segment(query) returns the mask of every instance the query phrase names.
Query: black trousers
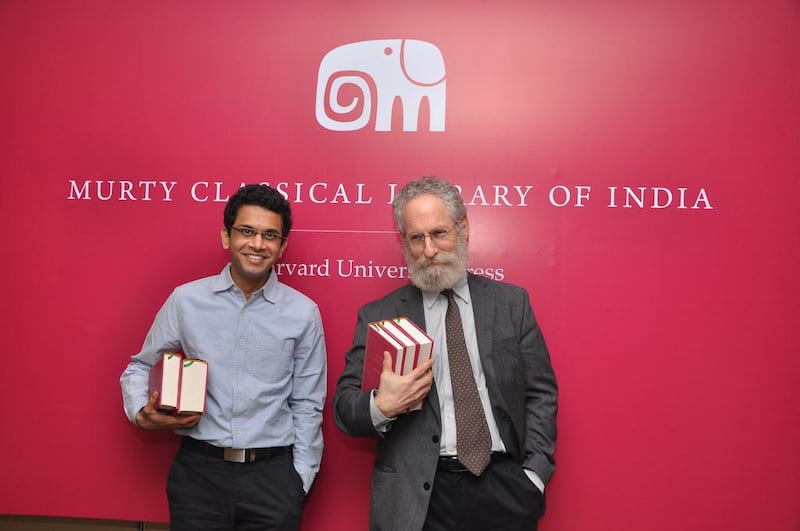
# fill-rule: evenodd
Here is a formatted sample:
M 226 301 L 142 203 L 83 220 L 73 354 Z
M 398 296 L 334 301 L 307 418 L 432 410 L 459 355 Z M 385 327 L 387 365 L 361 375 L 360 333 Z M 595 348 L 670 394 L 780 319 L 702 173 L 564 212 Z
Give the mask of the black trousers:
M 475 476 L 468 472 L 451 472 L 439 469 L 436 474 L 426 520 L 423 531 L 536 531 L 538 519 L 545 511 L 544 496 L 526 475 L 522 467 L 511 458 L 502 458 L 492 462 L 480 476 Z
M 249 463 L 231 463 L 219 458 L 210 457 L 180 448 L 173 461 L 168 474 L 167 491 L 172 531 L 295 531 L 299 528 L 305 495 L 301 479 L 295 469 L 291 452 L 268 460 Z

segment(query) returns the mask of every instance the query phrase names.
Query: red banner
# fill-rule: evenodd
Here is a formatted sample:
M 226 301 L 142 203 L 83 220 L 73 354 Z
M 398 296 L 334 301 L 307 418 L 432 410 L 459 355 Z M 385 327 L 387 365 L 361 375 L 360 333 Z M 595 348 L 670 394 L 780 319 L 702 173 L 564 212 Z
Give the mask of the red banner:
M 675 3 L 547 1 L 374 3 L 370 2 L 41 2 L 5 1 L 0 8 L 0 213 L 7 235 L 0 365 L 2 407 L 0 513 L 166 521 L 165 477 L 177 440 L 171 433 L 143 433 L 123 416 L 118 377 L 141 343 L 158 308 L 177 284 L 218 272 L 227 259 L 218 237 L 225 200 L 243 183 L 266 181 L 291 200 L 296 224 L 278 274 L 319 303 L 327 334 L 330 397 L 353 333 L 357 307 L 408 281 L 388 202 L 399 185 L 427 173 L 457 182 L 469 206 L 471 266 L 476 273 L 527 287 L 551 352 L 560 388 L 558 463 L 541 530 L 796 529 L 800 522 L 800 403 L 794 394 L 800 375 L 797 323 L 800 312 L 800 213 L 795 204 L 800 191 L 800 17 L 796 3 L 701 0 Z M 327 408 L 323 467 L 308 499 L 303 529 L 366 530 L 373 441 L 352 439 L 338 432 Z

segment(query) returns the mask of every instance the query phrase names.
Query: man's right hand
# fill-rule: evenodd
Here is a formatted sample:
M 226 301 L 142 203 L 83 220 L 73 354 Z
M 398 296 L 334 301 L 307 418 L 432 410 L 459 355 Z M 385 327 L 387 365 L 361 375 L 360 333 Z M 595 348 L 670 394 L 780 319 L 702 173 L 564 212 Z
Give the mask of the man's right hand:
M 137 414 L 135 418 L 136 425 L 145 430 L 178 429 L 186 429 L 194 427 L 203 415 L 197 414 L 186 416 L 182 416 L 163 413 L 156 409 L 155 405 L 158 397 L 158 391 L 153 391 L 146 405 Z
M 378 391 L 375 397 L 375 405 L 382 414 L 388 418 L 392 418 L 405 413 L 418 404 L 425 398 L 430 391 L 433 382 L 432 359 L 427 360 L 405 376 L 397 375 L 392 368 L 392 359 L 388 353 L 384 353 L 383 366 Z

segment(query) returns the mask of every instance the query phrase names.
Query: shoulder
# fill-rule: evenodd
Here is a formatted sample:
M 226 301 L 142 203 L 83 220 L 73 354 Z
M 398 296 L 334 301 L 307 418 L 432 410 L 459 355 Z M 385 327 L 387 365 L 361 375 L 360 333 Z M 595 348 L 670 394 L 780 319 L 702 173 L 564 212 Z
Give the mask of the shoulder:
M 421 291 L 411 284 L 406 284 L 388 293 L 380 298 L 368 302 L 361 307 L 363 311 L 370 311 L 380 309 L 389 306 L 393 307 L 401 303 L 413 303 L 419 301 L 421 304 L 422 296 Z
M 219 275 L 213 275 L 186 282 L 177 286 L 173 291 L 174 294 L 183 295 L 193 295 L 204 294 L 215 290 L 215 287 L 219 281 Z
M 481 297 L 485 294 L 490 294 L 497 298 L 515 301 L 528 299 L 528 293 L 526 289 L 520 286 L 513 284 L 488 278 L 470 273 L 468 276 L 468 280 L 470 291 L 473 296 Z
M 369 302 L 364 305 L 365 307 L 370 306 L 379 306 L 388 303 L 395 303 L 399 301 L 406 301 L 418 299 L 421 299 L 421 291 L 411 284 L 406 284 L 390 292 L 378 299 Z
M 281 282 L 276 282 L 274 290 L 275 303 L 289 305 L 295 310 L 312 310 L 318 307 L 317 303 L 311 298 L 296 288 L 289 286 Z
M 281 299 L 282 301 L 294 304 L 306 306 L 316 306 L 316 302 L 307 295 L 298 289 L 281 282 L 276 282 L 274 291 L 275 295 Z

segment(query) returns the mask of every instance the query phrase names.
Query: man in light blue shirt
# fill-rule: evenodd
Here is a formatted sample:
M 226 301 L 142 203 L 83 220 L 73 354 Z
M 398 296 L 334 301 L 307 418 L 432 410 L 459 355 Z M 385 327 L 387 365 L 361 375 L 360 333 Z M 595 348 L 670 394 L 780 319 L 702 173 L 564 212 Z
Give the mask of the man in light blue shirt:
M 134 356 L 120 378 L 127 418 L 145 430 L 173 429 L 184 438 L 170 468 L 167 487 L 172 530 L 231 529 L 298 530 L 304 499 L 318 471 L 323 447 L 321 424 L 326 392 L 326 355 L 323 328 L 318 307 L 310 298 L 279 282 L 271 267 L 285 251 L 292 222 L 290 204 L 280 193 L 266 185 L 245 185 L 227 201 L 221 238 L 223 247 L 230 252 L 231 261 L 219 274 L 176 287 L 156 316 L 141 351 Z M 205 411 L 203 415 L 177 416 L 156 410 L 157 392 L 148 396 L 149 371 L 163 353 L 180 351 L 187 357 L 208 361 L 208 379 Z

